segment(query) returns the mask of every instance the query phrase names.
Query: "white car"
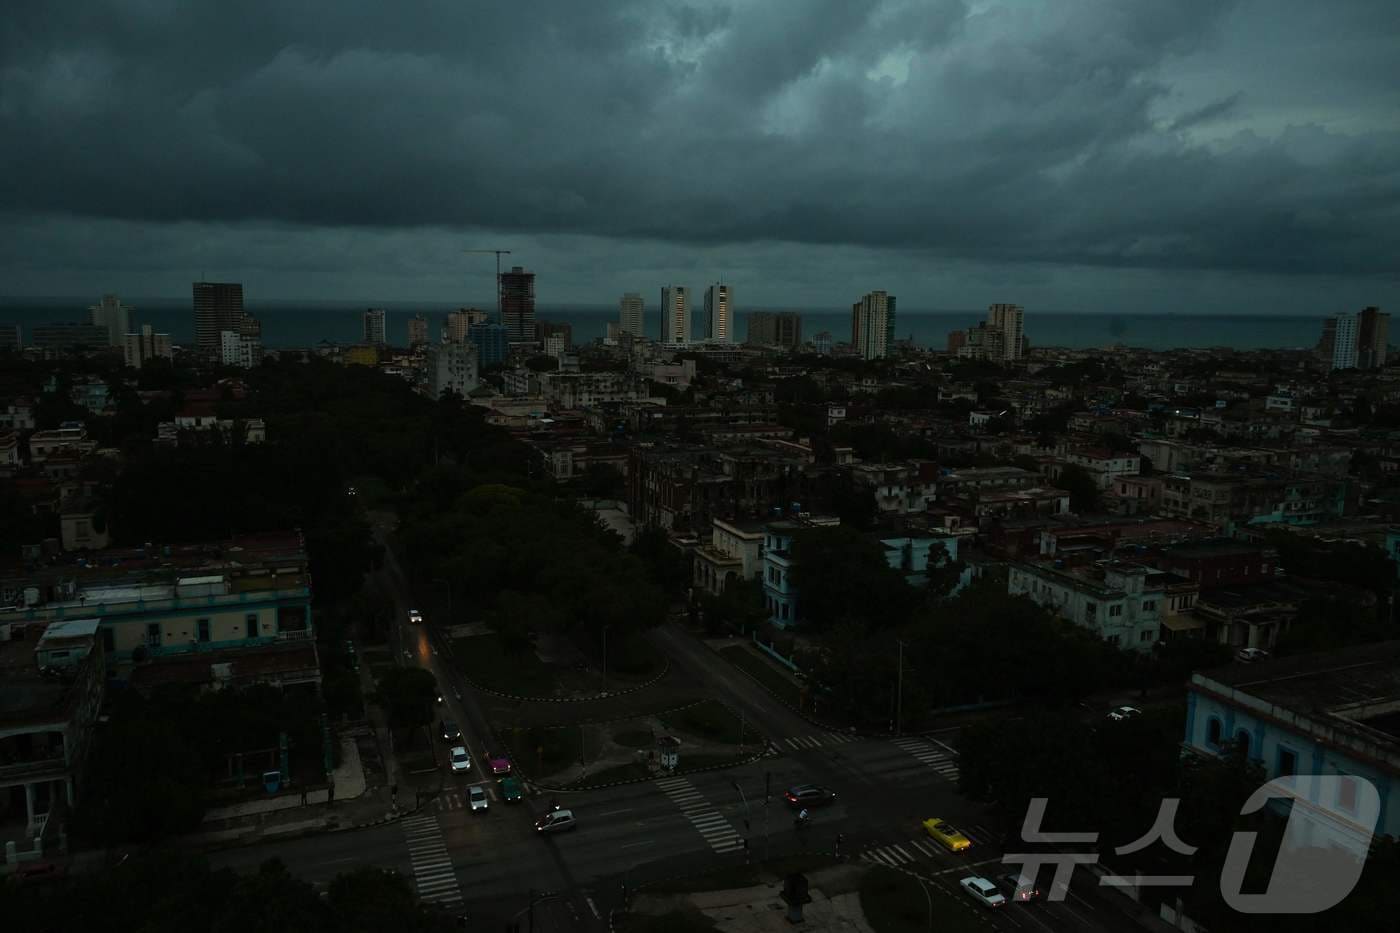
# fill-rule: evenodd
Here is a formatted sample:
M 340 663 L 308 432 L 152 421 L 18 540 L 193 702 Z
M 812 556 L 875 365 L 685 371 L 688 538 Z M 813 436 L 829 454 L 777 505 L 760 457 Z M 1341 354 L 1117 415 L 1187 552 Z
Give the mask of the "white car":
M 1257 661 L 1264 660 L 1269 657 L 1269 653 L 1266 649 L 1245 647 L 1239 650 L 1236 654 L 1237 660 L 1244 663 L 1251 663 Z
M 981 877 L 973 876 L 962 879 L 959 883 L 963 890 L 980 903 L 989 908 L 1003 907 L 1007 903 L 1005 898 L 991 881 Z
M 1111 711 L 1107 714 L 1107 718 L 1113 721 L 1123 721 L 1133 719 L 1142 714 L 1140 709 L 1129 706 L 1120 706 Z
M 456 746 L 451 749 L 450 754 L 450 762 L 451 770 L 455 773 L 462 773 L 470 770 L 471 762 L 466 748 L 462 746 Z
M 470 809 L 474 812 L 478 810 L 487 810 L 489 802 L 486 794 L 482 787 L 475 785 L 469 788 L 469 795 Z
M 418 624 L 422 623 L 423 619 L 422 614 L 416 609 L 410 609 L 408 612 L 409 623 Z

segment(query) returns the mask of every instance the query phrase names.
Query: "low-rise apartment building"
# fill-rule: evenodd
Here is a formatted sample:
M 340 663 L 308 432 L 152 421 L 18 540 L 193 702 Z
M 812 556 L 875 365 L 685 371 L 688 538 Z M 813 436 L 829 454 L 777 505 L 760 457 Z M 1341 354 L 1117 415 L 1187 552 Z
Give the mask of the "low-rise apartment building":
M 1071 568 L 1051 564 L 1018 561 L 1010 564 L 1007 590 L 1013 595 L 1024 595 L 1068 620 L 1091 631 L 1106 641 L 1126 650 L 1147 651 L 1160 640 L 1162 625 L 1168 613 L 1167 599 L 1169 587 L 1178 587 L 1188 582 L 1179 577 L 1151 568 L 1119 561 L 1102 561 L 1091 565 Z

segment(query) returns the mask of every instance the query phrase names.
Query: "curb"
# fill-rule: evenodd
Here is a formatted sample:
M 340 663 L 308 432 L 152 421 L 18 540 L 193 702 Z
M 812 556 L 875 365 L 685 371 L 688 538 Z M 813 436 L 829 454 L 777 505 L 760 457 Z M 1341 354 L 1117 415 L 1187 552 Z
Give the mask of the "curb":
M 683 777 L 688 775 L 728 769 L 753 763 L 770 756 L 766 748 L 744 759 L 737 759 L 731 762 L 690 769 L 682 769 L 672 772 L 598 784 L 562 786 L 558 787 L 541 784 L 532 784 L 538 789 L 553 792 L 582 792 L 634 784 L 647 783 L 668 777 Z
M 775 692 L 765 683 L 743 668 L 733 663 L 715 648 L 702 640 L 699 641 L 708 649 L 721 658 L 725 664 L 741 673 L 757 685 L 782 706 L 812 725 L 825 731 L 867 737 L 884 737 L 893 733 L 868 733 L 856 731 L 853 727 L 836 726 L 817 719 L 798 708 L 793 706 Z

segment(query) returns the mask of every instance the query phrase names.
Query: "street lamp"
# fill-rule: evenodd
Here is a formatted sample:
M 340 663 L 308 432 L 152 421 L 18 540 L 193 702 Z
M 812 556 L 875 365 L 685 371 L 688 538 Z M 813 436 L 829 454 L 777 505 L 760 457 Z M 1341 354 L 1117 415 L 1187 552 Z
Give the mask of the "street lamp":
M 611 627 L 609 623 L 602 626 L 602 678 L 605 691 L 607 687 L 607 641 L 608 631 Z

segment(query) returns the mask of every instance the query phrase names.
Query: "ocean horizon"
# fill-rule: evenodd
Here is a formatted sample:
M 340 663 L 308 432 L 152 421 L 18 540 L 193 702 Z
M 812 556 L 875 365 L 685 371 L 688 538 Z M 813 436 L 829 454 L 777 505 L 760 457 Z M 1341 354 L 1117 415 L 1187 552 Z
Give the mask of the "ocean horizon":
M 1322 328 L 1322 315 L 1247 314 L 1217 315 L 1026 310 L 1024 330 L 1031 345 L 1082 349 L 1120 345 L 1150 349 L 1229 347 L 1240 349 L 1300 349 L 1314 346 Z M 348 345 L 362 339 L 361 313 L 368 307 L 384 308 L 389 344 L 406 345 L 408 320 L 420 312 L 439 328 L 448 312 L 462 306 L 490 309 L 489 303 L 373 301 L 365 302 L 294 300 L 247 301 L 245 308 L 262 322 L 264 345 L 274 348 L 307 347 L 326 341 Z M 974 326 L 987 315 L 984 309 L 900 309 L 896 322 L 896 336 L 933 349 L 945 348 L 948 331 Z M 87 321 L 87 308 L 96 298 L 0 298 L 0 324 L 19 324 L 26 341 L 35 325 Z M 131 327 L 150 324 L 157 332 L 168 333 L 176 344 L 190 344 L 195 330 L 190 300 L 123 298 L 133 309 Z M 605 335 L 607 324 L 619 317 L 616 305 L 538 304 L 536 319 L 572 325 L 574 343 L 586 343 Z M 807 341 L 824 330 L 838 343 L 849 338 L 850 310 L 764 307 L 736 310 L 736 343 L 747 334 L 747 315 L 753 311 L 794 311 L 802 315 L 802 334 Z M 648 336 L 660 337 L 659 313 L 653 306 L 645 318 Z M 703 326 L 703 310 L 692 311 L 692 329 L 698 334 Z

